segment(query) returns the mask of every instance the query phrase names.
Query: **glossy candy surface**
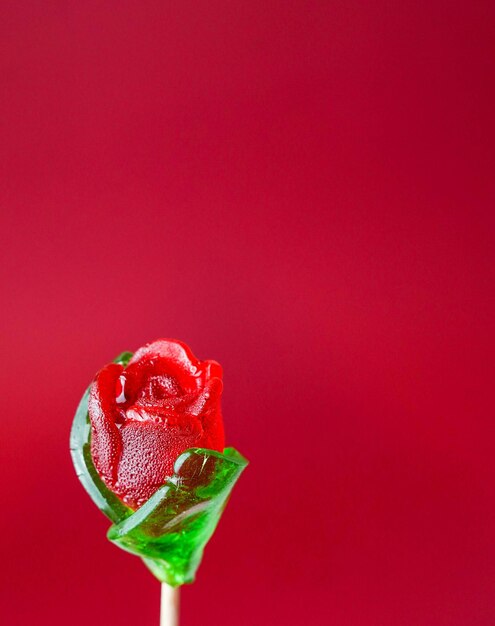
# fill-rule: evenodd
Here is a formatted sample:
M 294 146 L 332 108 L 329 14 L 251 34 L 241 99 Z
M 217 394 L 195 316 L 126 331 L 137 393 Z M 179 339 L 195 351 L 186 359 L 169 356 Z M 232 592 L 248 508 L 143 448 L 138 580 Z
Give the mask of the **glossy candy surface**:
M 175 340 L 161 339 L 147 345 L 137 351 L 129 360 L 126 366 L 122 363 L 111 363 L 98 372 L 90 389 L 89 410 L 92 434 L 91 451 L 95 466 L 106 486 L 121 499 L 123 503 L 135 510 L 147 501 L 164 482 L 165 477 L 172 475 L 174 462 L 185 449 L 199 447 L 222 451 L 224 447 L 224 436 L 220 402 L 222 387 L 222 368 L 214 361 L 199 361 L 185 344 Z
M 218 428 L 219 407 L 215 393 L 204 423 L 213 425 L 199 432 L 192 431 L 181 438 L 174 421 L 172 428 L 174 436 L 169 438 L 152 437 L 153 446 L 144 449 L 161 454 L 158 464 L 144 455 L 142 480 L 126 481 L 121 477 L 127 475 L 115 466 L 115 459 L 126 450 L 125 438 L 118 437 L 120 431 L 126 427 L 126 412 L 135 410 L 159 418 L 153 422 L 143 419 L 137 429 L 136 441 L 146 440 L 139 428 L 164 428 L 171 410 L 158 402 L 156 408 L 149 406 L 149 390 L 157 397 L 153 382 L 140 356 L 142 349 L 133 356 L 125 352 L 96 376 L 104 392 L 134 364 L 141 364 L 134 376 L 124 378 L 123 387 L 132 390 L 121 408 L 116 406 L 123 393 L 116 384 L 116 401 L 99 390 L 98 422 L 90 418 L 94 386 L 86 391 L 77 409 L 71 433 L 71 452 L 76 472 L 93 501 L 113 523 L 107 537 L 120 547 L 141 557 L 149 568 L 160 581 L 176 586 L 193 581 L 205 546 L 215 529 L 234 484 L 248 463 L 233 447 L 220 451 L 195 446 L 180 450 L 190 439 L 223 442 L 223 429 Z M 205 398 L 203 380 L 210 391 L 217 383 L 208 386 L 208 371 L 220 366 L 205 361 L 206 367 L 197 370 L 197 388 L 191 390 L 178 415 L 178 422 L 206 414 L 189 407 L 206 406 L 210 398 Z M 178 398 L 176 382 L 164 383 L 162 378 L 160 385 L 167 397 Z M 184 390 L 185 384 L 178 373 L 175 378 Z M 122 497 L 122 485 L 128 489 L 127 496 Z M 107 416 L 117 415 L 116 421 L 108 421 Z M 176 447 L 166 448 L 167 441 L 172 441 Z M 158 465 L 164 473 L 161 477 L 155 469 Z M 136 381 L 148 381 L 144 386 L 136 385 Z M 117 485 L 117 494 L 108 486 Z M 103 441 L 108 442 L 108 449 L 104 448 Z M 139 456 L 135 468 L 139 470 Z M 173 376 L 167 372 L 161 376 Z M 98 470 L 94 460 L 98 459 Z

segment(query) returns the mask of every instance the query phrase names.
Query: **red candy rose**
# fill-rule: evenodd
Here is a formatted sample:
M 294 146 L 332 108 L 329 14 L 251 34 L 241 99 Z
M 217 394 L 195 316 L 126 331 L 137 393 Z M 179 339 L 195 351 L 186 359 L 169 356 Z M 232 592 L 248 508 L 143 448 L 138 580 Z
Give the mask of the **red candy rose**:
M 148 500 L 173 472 L 173 466 L 178 456 L 187 448 L 198 447 L 224 451 L 224 434 L 220 403 L 222 388 L 222 368 L 216 361 L 198 361 L 184 343 L 169 339 L 161 339 L 147 345 L 137 351 L 126 367 L 113 363 L 106 366 L 97 374 L 90 390 L 89 413 L 91 424 L 91 452 L 95 466 L 105 485 L 128 506 L 135 510 Z

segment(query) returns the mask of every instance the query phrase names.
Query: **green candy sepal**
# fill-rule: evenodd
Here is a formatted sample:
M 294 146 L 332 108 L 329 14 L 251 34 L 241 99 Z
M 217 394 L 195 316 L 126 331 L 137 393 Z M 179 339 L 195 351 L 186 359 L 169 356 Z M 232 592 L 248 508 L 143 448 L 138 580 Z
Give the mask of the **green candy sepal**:
M 88 412 L 89 388 L 81 400 L 74 418 L 70 439 L 71 454 L 76 472 L 86 490 L 96 505 L 113 523 L 107 534 L 108 539 L 125 550 L 141 557 L 146 565 L 159 580 L 175 587 L 193 581 L 206 544 L 214 532 L 234 485 L 249 461 L 233 448 L 226 448 L 223 453 L 207 449 L 191 448 L 180 455 L 174 464 L 174 473 L 154 495 L 135 512 L 126 506 L 104 485 L 93 464 L 90 447 L 91 430 Z M 126 365 L 132 354 L 124 353 L 114 361 Z

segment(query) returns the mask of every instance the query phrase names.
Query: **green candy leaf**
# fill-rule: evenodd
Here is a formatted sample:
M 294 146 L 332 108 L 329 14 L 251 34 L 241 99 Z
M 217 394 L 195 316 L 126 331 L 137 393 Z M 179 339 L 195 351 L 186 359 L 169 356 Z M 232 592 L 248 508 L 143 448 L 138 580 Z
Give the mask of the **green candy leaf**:
M 146 565 L 159 580 L 173 586 L 193 582 L 205 546 L 215 529 L 235 483 L 249 462 L 233 448 L 226 448 L 223 453 L 211 450 L 196 448 L 187 450 L 179 456 L 174 465 L 174 473 L 154 495 L 135 512 L 124 504 L 104 485 L 93 464 L 90 448 L 91 431 L 88 410 L 89 388 L 85 393 L 77 409 L 72 428 L 70 441 L 71 453 L 76 472 L 86 490 L 96 505 L 113 523 L 107 535 L 112 542 L 127 551 L 142 557 Z M 115 361 L 125 366 L 131 357 L 132 353 L 123 353 Z

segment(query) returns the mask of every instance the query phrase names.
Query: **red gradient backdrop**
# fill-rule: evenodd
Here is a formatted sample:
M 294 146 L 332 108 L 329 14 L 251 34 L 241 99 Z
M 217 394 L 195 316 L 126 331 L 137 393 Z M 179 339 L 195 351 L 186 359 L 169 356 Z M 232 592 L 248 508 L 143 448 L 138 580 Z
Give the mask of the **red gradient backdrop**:
M 97 369 L 121 351 L 165 335 L 188 341 L 198 357 L 219 359 L 225 370 L 224 411 L 228 443 L 239 448 L 251 461 L 208 548 L 196 583 L 183 591 L 183 625 L 488 626 L 495 624 L 495 471 L 493 393 L 494 132 L 495 8 L 494 2 L 386 1 L 313 2 L 139 1 L 6 1 L 0 7 L 0 202 L 2 214 L 2 500 L 1 623 L 7 625 L 158 624 L 158 585 L 137 559 L 113 547 L 104 537 L 108 524 L 78 484 L 69 458 L 68 433 L 78 399 Z

